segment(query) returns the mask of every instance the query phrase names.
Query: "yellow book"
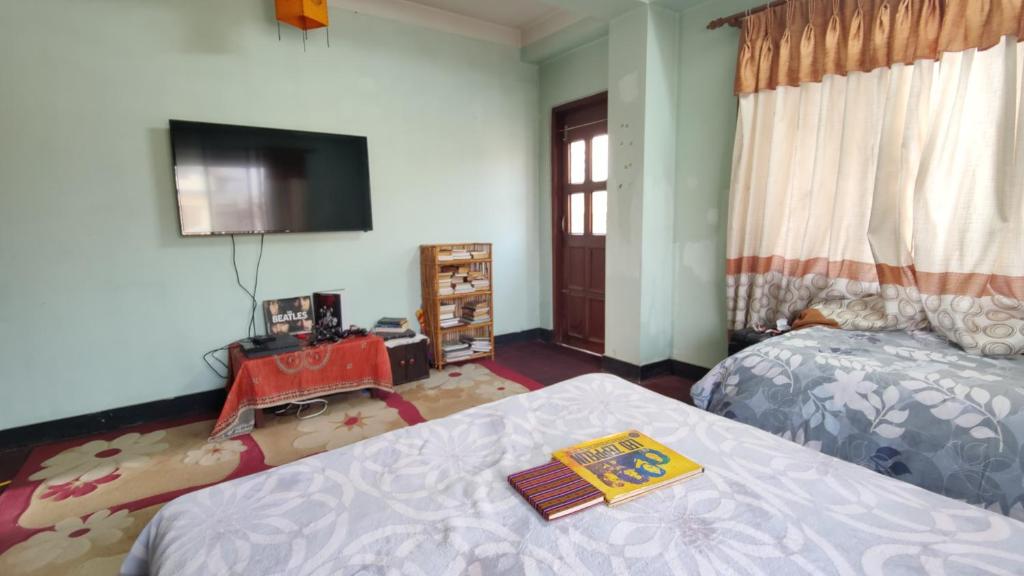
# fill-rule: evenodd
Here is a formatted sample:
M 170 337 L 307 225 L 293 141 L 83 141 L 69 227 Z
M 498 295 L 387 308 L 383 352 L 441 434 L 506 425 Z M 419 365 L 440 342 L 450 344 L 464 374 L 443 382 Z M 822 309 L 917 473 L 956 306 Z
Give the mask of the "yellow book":
M 554 458 L 565 464 L 603 493 L 606 502 L 610 505 L 619 504 L 658 488 L 686 480 L 703 473 L 703 466 L 683 456 L 636 430 L 629 430 L 624 432 L 581 443 L 553 453 Z

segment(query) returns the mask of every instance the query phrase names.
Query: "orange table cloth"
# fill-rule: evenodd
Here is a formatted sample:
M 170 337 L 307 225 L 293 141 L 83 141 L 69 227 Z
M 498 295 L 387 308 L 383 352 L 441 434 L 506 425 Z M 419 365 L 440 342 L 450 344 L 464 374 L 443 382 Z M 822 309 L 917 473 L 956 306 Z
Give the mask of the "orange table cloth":
M 314 399 L 337 393 L 364 389 L 393 390 L 392 375 L 386 346 L 381 338 L 372 335 L 306 347 L 297 351 L 259 358 L 247 358 L 238 344 L 229 349 L 231 375 L 224 407 L 210 437 L 210 441 L 218 441 L 249 432 L 254 428 L 257 410 L 286 404 L 294 401 Z

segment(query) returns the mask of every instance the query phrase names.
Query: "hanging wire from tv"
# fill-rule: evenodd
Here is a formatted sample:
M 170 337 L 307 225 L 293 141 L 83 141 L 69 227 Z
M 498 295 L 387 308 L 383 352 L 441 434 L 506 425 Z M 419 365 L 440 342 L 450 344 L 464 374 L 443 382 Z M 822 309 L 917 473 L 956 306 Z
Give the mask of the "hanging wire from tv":
M 265 234 L 261 233 L 260 237 L 259 252 L 255 272 L 255 276 L 252 290 L 250 290 L 242 283 L 237 261 L 237 247 L 234 233 L 230 235 L 232 249 L 231 254 L 233 268 L 237 284 L 250 299 L 250 315 L 247 334 L 250 338 L 256 336 L 257 327 L 255 318 L 258 305 L 257 293 L 258 289 L 260 270 L 264 249 Z

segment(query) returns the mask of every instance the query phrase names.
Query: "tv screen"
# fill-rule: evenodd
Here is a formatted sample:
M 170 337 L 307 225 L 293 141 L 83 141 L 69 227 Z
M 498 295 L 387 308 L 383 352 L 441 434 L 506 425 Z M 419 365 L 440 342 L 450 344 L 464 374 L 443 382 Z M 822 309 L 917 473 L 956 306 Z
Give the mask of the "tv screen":
M 170 127 L 181 232 L 185 236 L 300 232 L 369 231 L 372 225 L 367 139 L 363 137 L 171 120 Z

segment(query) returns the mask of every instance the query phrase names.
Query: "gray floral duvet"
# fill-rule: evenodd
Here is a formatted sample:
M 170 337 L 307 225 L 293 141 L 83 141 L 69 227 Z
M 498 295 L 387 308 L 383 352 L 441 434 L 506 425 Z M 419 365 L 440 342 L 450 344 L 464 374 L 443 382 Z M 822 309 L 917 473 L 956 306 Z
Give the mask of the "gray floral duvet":
M 696 406 L 765 430 L 804 445 L 944 495 L 1024 520 L 1024 358 L 987 358 L 967 354 L 931 332 L 859 332 L 814 327 L 767 340 L 724 360 L 692 388 Z

